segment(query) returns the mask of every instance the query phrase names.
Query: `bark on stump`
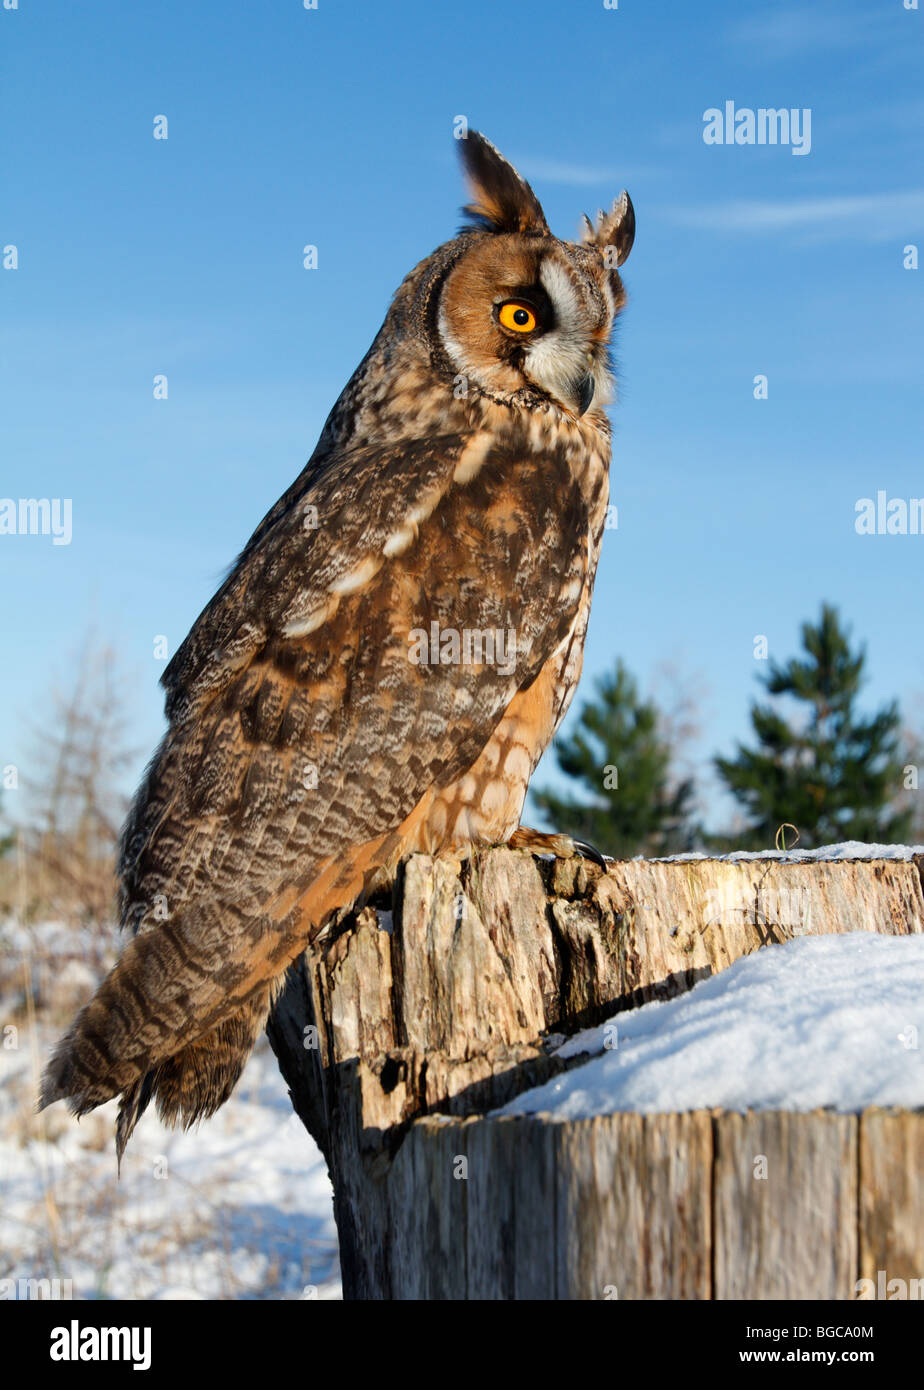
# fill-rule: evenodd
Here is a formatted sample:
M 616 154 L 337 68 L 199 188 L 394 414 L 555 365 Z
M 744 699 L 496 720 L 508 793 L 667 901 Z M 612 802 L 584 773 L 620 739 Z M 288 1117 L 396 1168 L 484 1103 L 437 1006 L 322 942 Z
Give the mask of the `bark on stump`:
M 674 996 L 760 947 L 799 935 L 871 931 L 897 936 L 924 931 L 923 859 L 790 862 L 774 860 L 613 861 L 605 872 L 582 860 L 538 860 L 528 853 L 497 848 L 465 860 L 417 855 L 407 861 L 392 892 L 336 923 L 293 967 L 268 1030 L 296 1110 L 326 1155 L 334 1185 L 345 1298 L 855 1298 L 859 1278 L 919 1280 L 924 1273 L 924 1114 L 907 1112 L 608 1115 L 582 1121 L 486 1117 L 486 1113 L 572 1064 L 551 1055 L 562 1037 L 651 999 Z M 770 1157 L 771 1181 L 752 1181 L 754 1155 Z

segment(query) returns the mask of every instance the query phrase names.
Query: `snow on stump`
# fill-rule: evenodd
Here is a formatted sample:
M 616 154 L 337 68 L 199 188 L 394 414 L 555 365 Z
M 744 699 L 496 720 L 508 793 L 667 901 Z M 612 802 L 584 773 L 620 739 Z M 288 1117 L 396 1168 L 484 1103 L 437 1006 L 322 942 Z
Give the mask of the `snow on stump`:
M 924 1045 L 924 902 L 921 852 L 852 844 L 814 852 L 608 863 L 606 872 L 582 860 L 538 860 L 526 853 L 491 848 L 466 861 L 419 855 L 408 860 L 392 893 L 341 919 L 292 969 L 268 1031 L 295 1108 L 325 1153 L 333 1181 L 346 1298 L 583 1298 L 708 1299 L 924 1297 Z

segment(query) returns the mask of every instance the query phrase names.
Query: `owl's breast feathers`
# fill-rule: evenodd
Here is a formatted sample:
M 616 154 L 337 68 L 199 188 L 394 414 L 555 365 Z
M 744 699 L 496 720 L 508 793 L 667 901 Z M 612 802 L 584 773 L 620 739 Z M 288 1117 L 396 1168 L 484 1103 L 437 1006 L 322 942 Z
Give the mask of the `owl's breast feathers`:
M 120 867 L 122 919 L 136 934 L 59 1049 L 45 1076 L 44 1103 L 66 1095 L 79 1113 L 123 1091 L 119 1152 L 153 1089 L 167 1120 L 209 1113 L 229 1094 L 266 1011 L 274 983 L 334 910 L 350 904 L 375 877 L 413 849 L 509 836 L 517 822 L 528 778 L 564 711 L 576 683 L 607 498 L 608 441 L 588 424 L 549 414 L 525 415 L 482 402 L 476 424 L 464 430 L 338 450 L 307 470 L 262 525 L 164 673 L 170 727 L 137 795 L 123 837 Z M 197 1038 L 210 1054 L 207 1068 L 196 1061 Z
M 484 406 L 476 429 L 349 450 L 332 459 L 304 492 L 296 492 L 255 546 L 248 546 L 225 586 L 203 613 L 165 675 L 172 726 L 139 799 L 124 839 L 123 884 L 137 927 L 151 924 L 149 904 L 157 897 L 184 901 L 200 892 L 246 894 L 248 911 L 284 916 L 282 910 L 310 889 L 328 859 L 343 871 L 345 851 L 395 833 L 431 789 L 447 787 L 473 767 L 519 692 L 527 692 L 549 661 L 571 685 L 576 678 L 607 499 L 608 443 L 587 426 L 550 413 L 518 417 L 504 407 Z M 538 758 L 558 719 L 541 736 Z

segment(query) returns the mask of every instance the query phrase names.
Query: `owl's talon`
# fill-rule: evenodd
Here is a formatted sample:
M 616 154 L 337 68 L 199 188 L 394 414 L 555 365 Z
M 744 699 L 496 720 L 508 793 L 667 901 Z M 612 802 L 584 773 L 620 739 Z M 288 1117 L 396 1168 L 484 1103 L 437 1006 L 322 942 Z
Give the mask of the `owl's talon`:
M 581 840 L 573 839 L 574 850 L 582 857 L 590 860 L 606 871 L 607 865 L 606 860 L 603 854 L 594 846 L 588 842 Z
M 509 839 L 508 847 L 515 849 L 523 849 L 535 854 L 564 858 L 570 858 L 577 855 L 594 862 L 605 870 L 606 866 L 605 858 L 593 845 L 565 834 L 540 832 L 526 826 L 520 826 Z

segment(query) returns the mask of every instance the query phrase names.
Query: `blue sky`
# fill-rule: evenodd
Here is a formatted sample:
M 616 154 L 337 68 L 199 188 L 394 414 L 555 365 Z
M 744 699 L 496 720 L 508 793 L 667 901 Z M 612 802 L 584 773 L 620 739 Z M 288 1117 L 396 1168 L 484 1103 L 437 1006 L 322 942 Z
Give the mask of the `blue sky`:
M 616 11 L 590 0 L 433 3 L 276 3 L 21 4 L 1 12 L 3 152 L 0 245 L 18 247 L 18 270 L 2 270 L 1 495 L 73 498 L 73 541 L 55 548 L 48 537 L 0 536 L 4 632 L 0 764 L 28 759 L 26 725 L 54 677 L 64 677 L 90 623 L 117 646 L 134 690 L 131 733 L 139 772 L 163 726 L 155 636 L 176 647 L 255 525 L 306 462 L 331 403 L 364 353 L 404 272 L 456 231 L 463 195 L 451 122 L 460 114 L 487 134 L 533 183 L 555 231 L 571 237 L 579 217 L 630 188 L 639 232 L 625 275 L 630 297 L 617 344 L 621 378 L 611 483 L 620 528 L 606 535 L 586 656 L 584 688 L 620 654 L 645 685 L 665 660 L 707 692 L 699 754 L 703 762 L 747 733 L 757 633 L 784 659 L 824 598 L 837 602 L 869 650 L 868 703 L 898 696 L 911 708 L 924 683 L 919 607 L 924 535 L 857 536 L 853 522 L 859 497 L 922 497 L 922 272 L 903 268 L 903 247 L 924 244 L 924 15 L 902 1 L 621 0 Z M 811 109 L 811 148 L 704 144 L 705 110 L 750 107 Z M 318 270 L 302 268 L 304 244 L 318 245 Z M 768 400 L 753 400 L 755 374 L 767 374 Z M 154 376 L 168 377 L 168 400 L 153 399 Z M 167 115 L 169 139 L 152 138 L 156 115 Z

